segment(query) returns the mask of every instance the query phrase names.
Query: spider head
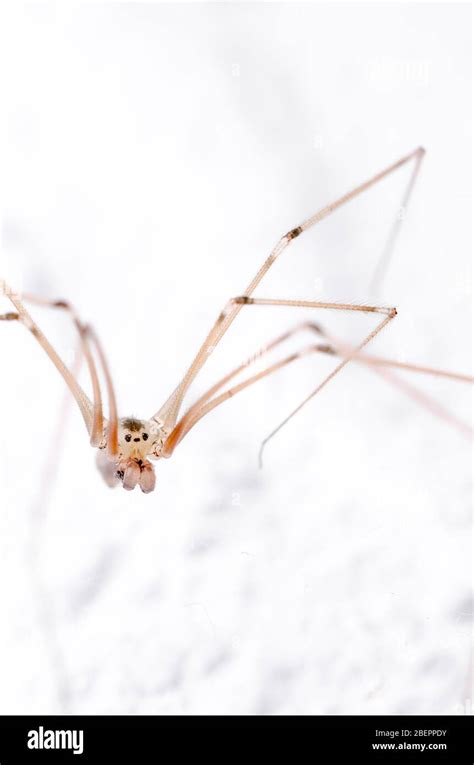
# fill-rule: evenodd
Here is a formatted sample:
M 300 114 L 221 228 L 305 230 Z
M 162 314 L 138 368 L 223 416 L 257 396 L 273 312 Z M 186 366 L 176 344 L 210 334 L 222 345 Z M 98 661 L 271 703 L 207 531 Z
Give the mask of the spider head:
M 156 459 L 160 457 L 165 435 L 164 429 L 154 420 L 146 421 L 131 417 L 119 419 L 118 438 L 118 455 L 111 459 L 104 451 L 107 445 L 107 430 L 99 448 L 97 465 L 107 485 L 114 486 L 121 480 L 124 489 L 133 490 L 137 484 L 145 494 L 155 490 L 155 477 L 154 468 L 148 457 Z
M 119 443 L 119 454 L 118 461 L 115 466 L 115 478 L 122 481 L 123 489 L 133 490 L 138 483 L 143 493 L 149 493 L 155 489 L 155 477 L 154 468 L 147 456 L 159 457 L 159 449 L 162 444 L 160 439 L 161 431 L 156 422 L 139 420 L 135 418 L 122 418 L 119 423 L 118 439 Z
M 133 459 L 137 461 L 144 461 L 149 454 L 153 453 L 157 439 L 157 428 L 156 424 L 134 418 L 122 418 L 119 423 L 119 430 L 118 434 L 120 455 L 120 460 Z

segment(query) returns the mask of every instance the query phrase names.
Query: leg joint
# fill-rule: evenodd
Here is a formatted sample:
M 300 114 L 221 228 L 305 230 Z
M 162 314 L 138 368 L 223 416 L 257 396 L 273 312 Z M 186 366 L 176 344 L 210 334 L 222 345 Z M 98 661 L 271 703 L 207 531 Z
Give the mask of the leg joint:
M 286 234 L 286 238 L 289 242 L 290 241 L 298 236 L 303 232 L 303 228 L 301 226 L 297 226 L 297 227 L 293 229 Z

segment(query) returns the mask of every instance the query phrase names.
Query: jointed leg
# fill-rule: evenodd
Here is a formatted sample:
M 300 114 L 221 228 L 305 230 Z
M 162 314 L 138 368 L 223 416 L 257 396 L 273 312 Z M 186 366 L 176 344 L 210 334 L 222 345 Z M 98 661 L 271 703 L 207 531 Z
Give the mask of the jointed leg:
M 91 350 L 91 342 L 95 347 L 105 378 L 109 404 L 109 417 L 107 429 L 107 456 L 114 457 L 118 455 L 118 417 L 116 399 L 111 376 L 102 346 L 95 332 L 90 325 L 83 323 L 79 318 L 74 308 L 68 301 L 60 300 L 50 300 L 25 292 L 23 299 L 36 304 L 65 311 L 71 318 L 80 336 L 83 351 L 87 362 L 93 388 L 94 408 L 94 415 L 90 441 L 93 446 L 98 446 L 103 437 L 104 423 L 101 392 L 97 369 Z
M 90 439 L 91 445 L 97 447 L 103 438 L 104 424 L 102 397 L 98 373 L 92 352 L 90 340 L 94 338 L 91 328 L 83 323 L 79 318 L 74 308 L 67 301 L 61 300 L 52 300 L 44 298 L 28 293 L 23 293 L 22 298 L 31 303 L 45 307 L 62 310 L 69 316 L 78 332 L 80 337 L 81 345 L 82 350 L 86 359 L 92 385 L 93 393 L 93 418 Z
M 250 358 L 244 361 L 222 378 L 209 389 L 198 399 L 194 403 L 185 413 L 186 417 L 196 412 L 219 390 L 232 379 L 236 377 L 241 372 L 286 341 L 298 333 L 307 330 L 323 335 L 324 333 L 318 324 L 308 321 L 304 321 L 279 336 L 262 348 Z
M 218 318 L 201 347 L 181 382 L 169 398 L 153 418 L 166 428 L 173 428 L 178 418 L 180 408 L 187 391 L 192 382 L 206 361 L 209 355 L 221 339 L 242 308 L 243 302 L 230 301 Z M 417 163 L 417 168 L 425 150 L 420 147 L 416 150 L 385 169 L 324 208 L 295 228 L 290 231 L 281 238 L 261 267 L 243 294 L 243 298 L 251 296 L 255 289 L 262 280 L 273 264 L 286 248 L 291 241 L 329 215 L 337 209 L 380 181 L 402 166 L 414 159 Z
M 0 281 L 0 291 L 8 297 L 19 313 L 12 313 L 4 314 L 0 318 L 10 320 L 19 320 L 29 329 L 53 362 L 67 383 L 77 402 L 83 415 L 91 440 L 92 445 L 97 446 L 102 438 L 104 423 L 100 385 L 96 366 L 93 357 L 90 345 L 90 340 L 94 344 L 103 369 L 108 391 L 110 415 L 108 427 L 107 450 L 109 455 L 113 457 L 118 453 L 117 424 L 117 412 L 115 396 L 111 378 L 101 344 L 92 329 L 80 321 L 73 308 L 64 300 L 53 301 L 27 294 L 22 297 L 26 300 L 39 305 L 65 310 L 71 317 L 80 335 L 82 349 L 86 358 L 92 383 L 94 404 L 92 404 L 73 375 L 68 369 L 31 317 L 17 294 L 12 291 L 5 282 Z
M 436 376 L 463 382 L 474 382 L 474 377 L 462 374 L 371 356 L 359 351 L 344 349 L 333 344 L 324 343 L 311 345 L 282 359 L 213 398 L 214 394 L 248 365 L 248 362 L 242 363 L 210 388 L 186 413 L 173 430 L 166 442 L 162 456 L 170 457 L 176 447 L 190 430 L 207 414 L 222 403 L 248 387 L 290 364 L 312 353 L 321 353 L 342 356 L 345 361 L 354 360 L 370 367 L 434 414 L 449 422 L 466 434 L 472 435 L 472 429 L 449 413 L 438 403 L 407 382 L 385 372 L 387 367 Z M 261 350 L 252 360 L 260 357 L 299 331 L 305 328 L 312 330 L 326 338 L 330 337 L 317 324 L 305 323 L 282 335 Z M 312 393 L 309 399 L 316 395 L 342 367 L 341 363 Z M 291 418 L 287 419 L 265 439 L 260 450 L 260 462 L 265 443 Z
M 184 437 L 199 421 L 203 417 L 215 408 L 246 388 L 297 360 L 305 356 L 318 350 L 317 346 L 310 346 L 300 351 L 292 354 L 278 361 L 266 368 L 220 394 L 209 400 L 207 394 L 204 398 L 208 400 L 199 407 L 191 407 L 177 424 L 168 437 L 166 441 L 161 455 L 166 458 L 171 456 L 176 447 Z M 223 379 L 228 380 L 233 374 Z M 240 369 L 235 371 L 235 375 Z
M 0 280 L 0 293 L 6 296 L 12 303 L 16 309 L 17 314 L 4 314 L 2 318 L 11 320 L 15 319 L 21 321 L 32 334 L 42 347 L 58 370 L 70 389 L 79 407 L 89 433 L 91 432 L 93 417 L 93 405 L 79 384 L 26 310 L 19 298 L 4 281 Z
M 459 373 L 454 373 L 419 365 L 415 365 L 367 355 L 359 352 L 361 346 L 355 350 L 348 350 L 347 347 L 334 345 L 318 346 L 319 351 L 342 357 L 344 361 L 335 369 L 333 376 L 349 361 L 353 360 L 369 366 L 378 374 L 401 390 L 407 395 L 435 415 L 445 420 L 471 438 L 473 434 L 472 427 L 461 421 L 450 413 L 436 401 L 431 398 L 406 381 L 386 371 L 388 367 L 446 378 L 461 382 L 474 382 L 474 377 Z M 261 465 L 263 451 L 267 443 L 321 390 L 322 386 L 328 382 L 328 377 L 323 383 L 313 390 L 262 442 L 259 454 L 259 462 Z
M 88 329 L 82 323 L 73 307 L 67 301 L 61 300 L 52 300 L 28 293 L 23 293 L 21 298 L 25 301 L 48 308 L 59 309 L 67 313 L 75 326 L 80 338 L 81 348 L 87 363 L 93 391 L 93 410 L 92 423 L 90 431 L 90 441 L 92 446 L 98 446 L 103 436 L 104 424 L 102 397 L 98 373 L 90 345 Z
M 362 363 L 378 367 L 387 367 L 400 370 L 411 371 L 434 376 L 447 378 L 456 381 L 474 383 L 474 377 L 470 375 L 443 370 L 416 364 L 412 364 L 367 354 L 354 352 L 346 346 L 342 345 L 339 341 L 335 341 L 331 338 L 335 344 L 331 346 L 326 346 L 326 352 L 331 354 L 342 355 Z M 325 337 L 329 337 L 325 332 Z
M 357 348 L 358 352 L 377 335 L 396 314 L 396 309 L 382 307 L 354 305 L 335 303 L 326 303 L 315 301 L 260 299 L 243 296 L 232 300 L 237 304 L 254 305 L 286 306 L 310 308 L 319 308 L 335 310 L 354 311 L 383 314 L 385 317 Z M 197 413 L 195 404 L 171 431 L 165 443 L 162 455 L 166 457 L 170 456 L 179 441 L 194 423 L 194 418 Z M 349 362 L 351 358 L 344 358 L 318 387 L 318 391 L 323 387 Z M 248 385 L 250 381 L 245 381 L 236 387 L 240 390 Z M 261 373 L 252 379 L 253 383 L 265 375 Z M 214 408 L 217 404 L 210 403 L 204 406 Z M 235 375 L 240 368 L 232 373 L 224 381 Z M 278 365 L 271 371 L 275 371 L 282 365 Z M 207 393 L 203 399 L 210 398 Z M 222 386 L 219 382 L 216 389 Z M 222 393 L 220 398 L 226 395 Z

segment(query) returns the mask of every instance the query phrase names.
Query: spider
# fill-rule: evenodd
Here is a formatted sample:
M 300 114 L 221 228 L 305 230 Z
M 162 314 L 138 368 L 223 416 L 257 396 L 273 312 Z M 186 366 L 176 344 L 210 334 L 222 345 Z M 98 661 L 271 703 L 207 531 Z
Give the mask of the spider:
M 393 368 L 445 377 L 459 381 L 474 382 L 471 376 L 368 355 L 363 349 L 395 318 L 397 312 L 395 307 L 252 297 L 256 288 L 276 261 L 293 240 L 338 209 L 404 165 L 414 163 L 402 204 L 406 209 L 425 151 L 419 147 L 325 207 L 281 237 L 244 292 L 230 299 L 222 310 L 181 381 L 167 400 L 151 418 L 142 420 L 133 417 L 119 418 L 113 383 L 102 345 L 92 327 L 82 322 L 72 305 L 64 300 L 51 300 L 25 293 L 20 297 L 4 281 L 0 281 L 1 292 L 13 303 L 15 311 L 0 315 L 0 320 L 21 322 L 42 347 L 65 380 L 81 411 L 93 447 L 98 448 L 97 465 L 106 483 L 111 487 L 121 483 L 124 489 L 132 490 L 138 485 L 145 494 L 155 489 L 155 469 L 150 460 L 171 457 L 179 443 L 202 418 L 225 401 L 251 385 L 309 354 L 318 353 L 330 354 L 338 358 L 338 364 L 306 398 L 262 443 L 260 457 L 266 443 L 311 399 L 352 360 L 371 366 L 377 373 L 388 378 L 420 402 L 464 431 L 471 433 L 471 429 L 408 384 L 392 377 L 388 369 Z M 375 327 L 356 348 L 352 348 L 327 333 L 318 322 L 303 322 L 271 341 L 249 362 L 242 363 L 219 380 L 180 416 L 181 407 L 189 387 L 242 309 L 253 305 L 266 306 L 287 306 L 298 308 L 370 313 L 376 315 L 379 320 Z M 61 310 L 69 314 L 77 329 L 91 380 L 93 396 L 92 402 L 25 308 L 24 301 Z M 225 388 L 227 384 L 255 360 L 278 347 L 292 336 L 303 331 L 310 332 L 317 339 L 298 352 L 286 356 L 240 382 Z M 393 227 L 388 244 L 374 278 L 379 280 L 389 260 L 400 223 L 399 218 Z M 108 397 L 108 419 L 104 419 L 101 388 L 96 359 L 102 370 Z

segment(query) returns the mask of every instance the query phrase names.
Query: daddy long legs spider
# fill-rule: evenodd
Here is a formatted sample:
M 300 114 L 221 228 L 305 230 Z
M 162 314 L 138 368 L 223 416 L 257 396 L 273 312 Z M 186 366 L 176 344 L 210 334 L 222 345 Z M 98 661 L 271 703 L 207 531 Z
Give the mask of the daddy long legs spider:
M 403 207 L 407 206 L 425 152 L 421 147 L 397 161 L 322 209 L 281 237 L 244 292 L 228 301 L 216 320 L 182 379 L 166 402 L 149 418 L 119 417 L 112 378 L 103 348 L 94 330 L 80 319 L 74 308 L 66 300 L 50 300 L 27 293 L 18 296 L 4 281 L 0 281 L 1 292 L 10 300 L 16 310 L 0 315 L 1 320 L 20 323 L 27 328 L 49 357 L 66 382 L 80 409 L 93 447 L 98 449 L 97 464 L 106 482 L 111 486 L 121 483 L 126 490 L 133 490 L 138 484 L 143 492 L 150 493 L 155 487 L 155 473 L 151 460 L 171 457 L 181 441 L 199 421 L 217 407 L 246 388 L 309 354 L 320 353 L 337 357 L 336 366 L 279 426 L 263 442 L 262 447 L 304 406 L 352 361 L 366 365 L 464 432 L 469 434 L 472 430 L 410 384 L 395 377 L 391 370 L 401 369 L 415 373 L 446 377 L 457 382 L 473 382 L 474 378 L 468 375 L 366 354 L 365 347 L 396 317 L 396 307 L 347 303 L 259 298 L 254 296 L 255 290 L 276 261 L 293 240 L 404 165 L 412 163 L 413 167 L 403 201 Z M 320 323 L 304 321 L 273 340 L 248 361 L 239 365 L 215 383 L 180 416 L 182 405 L 192 383 L 241 310 L 255 305 L 271 307 L 282 306 L 323 311 L 361 312 L 375 315 L 376 325 L 355 348 L 329 334 Z M 25 307 L 28 302 L 67 312 L 76 327 L 89 372 L 92 389 L 92 401 L 86 394 L 73 374 L 55 350 Z M 287 355 L 230 387 L 225 387 L 255 360 L 274 350 L 298 332 L 309 332 L 313 340 L 297 352 Z M 390 258 L 399 225 L 397 220 L 392 230 L 388 245 L 377 267 L 375 280 L 380 281 L 381 275 Z M 108 419 L 104 417 L 98 365 L 102 371 L 108 398 Z

